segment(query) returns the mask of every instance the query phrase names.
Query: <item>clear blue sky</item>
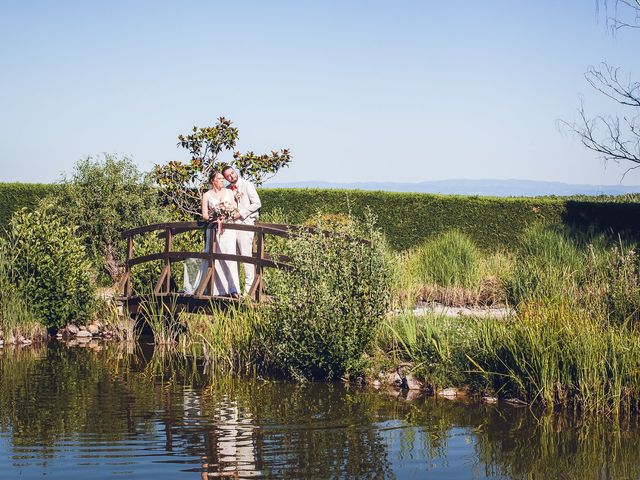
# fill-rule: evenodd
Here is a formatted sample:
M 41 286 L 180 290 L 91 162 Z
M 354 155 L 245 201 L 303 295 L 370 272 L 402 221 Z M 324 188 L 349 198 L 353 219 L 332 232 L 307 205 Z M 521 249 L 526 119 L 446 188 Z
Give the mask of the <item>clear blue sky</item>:
M 582 93 L 589 112 L 615 112 L 615 108 L 592 92 L 582 76 L 588 66 L 605 60 L 623 66 L 639 79 L 639 32 L 622 31 L 615 37 L 609 36 L 592 0 L 466 1 L 191 1 L 64 1 L 0 0 L 0 160 L 2 167 L 1 181 L 53 182 L 79 158 L 104 152 L 129 154 L 145 171 L 155 164 L 188 157 L 176 147 L 177 134 L 212 123 L 221 115 L 233 120 L 240 131 L 239 149 L 260 152 L 288 146 L 295 157 L 291 167 L 273 180 L 380 181 L 408 182 L 458 178 L 513 178 L 584 183 L 618 183 L 623 169 L 614 165 L 605 166 L 573 138 L 559 133 L 557 119 L 573 119 Z M 633 172 L 624 184 L 640 184 L 640 173 Z

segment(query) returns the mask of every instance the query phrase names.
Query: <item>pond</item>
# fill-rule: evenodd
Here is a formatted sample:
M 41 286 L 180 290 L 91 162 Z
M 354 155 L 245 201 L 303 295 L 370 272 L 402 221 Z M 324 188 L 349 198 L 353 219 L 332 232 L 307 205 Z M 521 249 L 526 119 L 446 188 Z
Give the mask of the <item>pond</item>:
M 222 478 L 445 478 L 449 479 L 520 478 L 612 479 L 640 478 L 640 427 L 636 418 L 615 421 L 601 416 L 582 420 L 567 414 L 538 415 L 527 408 L 430 398 L 407 398 L 396 393 L 340 384 L 312 383 L 305 384 L 207 373 L 200 364 L 155 350 L 149 345 L 99 345 L 72 347 L 54 343 L 47 346 L 0 351 L 0 470 L 2 478 L 125 478 L 129 479 Z

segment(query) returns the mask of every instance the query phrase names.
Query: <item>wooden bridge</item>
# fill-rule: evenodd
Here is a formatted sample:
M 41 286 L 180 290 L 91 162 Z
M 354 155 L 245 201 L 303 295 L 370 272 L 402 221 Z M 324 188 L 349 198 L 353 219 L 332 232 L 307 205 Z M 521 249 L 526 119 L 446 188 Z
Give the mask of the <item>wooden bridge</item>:
M 247 297 L 256 302 L 265 299 L 264 270 L 268 268 L 291 270 L 290 259 L 283 255 L 273 255 L 265 250 L 265 237 L 270 235 L 288 238 L 302 231 L 313 231 L 314 229 L 285 224 L 259 223 L 252 225 L 225 223 L 224 229 L 254 232 L 253 252 L 251 256 L 217 253 L 215 232 L 217 227 L 215 222 L 171 222 L 153 224 L 128 230 L 122 233 L 122 237 L 127 241 L 127 252 L 124 275 L 121 282 L 118 300 L 125 305 L 130 313 L 137 313 L 140 306 L 149 301 L 160 302 L 193 312 L 201 310 L 207 311 L 213 306 L 223 306 L 240 301 L 228 296 L 217 296 L 210 294 L 214 291 L 215 273 L 215 262 L 221 260 L 235 261 L 239 263 L 253 264 L 255 268 L 255 277 Z M 206 274 L 202 278 L 194 294 L 189 294 L 179 291 L 171 276 L 172 262 L 183 261 L 189 259 L 200 259 L 208 262 Z M 142 264 L 161 260 L 163 266 L 152 292 L 145 294 L 134 294 L 132 290 L 132 267 Z M 208 230 L 210 239 L 208 251 L 193 252 L 173 250 L 175 236 L 188 232 Z M 160 252 L 134 257 L 134 238 L 144 234 L 155 234 L 164 240 L 164 249 Z

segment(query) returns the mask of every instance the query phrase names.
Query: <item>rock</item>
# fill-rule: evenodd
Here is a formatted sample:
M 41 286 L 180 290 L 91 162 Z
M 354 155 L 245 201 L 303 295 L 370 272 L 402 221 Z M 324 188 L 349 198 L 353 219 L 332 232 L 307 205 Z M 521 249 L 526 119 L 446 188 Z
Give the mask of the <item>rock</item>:
M 6 339 L 6 343 L 9 345 L 15 344 L 16 342 L 16 338 L 12 335 L 11 335 Z
M 0 348 L 2 348 L 4 344 L 4 340 L 0 339 Z
M 66 328 L 66 330 L 69 334 L 74 335 L 76 335 L 79 331 L 78 327 L 72 324 L 68 324 Z
M 77 338 L 79 339 L 84 338 L 88 338 L 92 337 L 92 335 L 89 331 L 85 330 L 79 330 L 76 335 Z
M 418 380 L 412 375 L 409 374 L 405 376 L 405 381 L 406 387 L 410 390 L 422 390 L 424 387 L 423 383 Z
M 29 339 L 25 339 L 23 338 L 21 342 L 23 346 L 24 345 L 31 345 L 32 343 L 33 342 Z
M 454 398 L 460 395 L 460 394 L 459 390 L 455 388 L 450 387 L 439 391 L 438 394 L 439 396 L 447 398 Z
M 100 329 L 98 325 L 94 324 L 90 324 L 87 328 L 87 332 L 88 331 L 93 335 L 94 335 L 98 334 Z
M 57 335 L 56 333 L 56 338 L 59 339 L 63 338 L 63 333 L 62 335 L 61 331 L 58 331 Z
M 517 405 L 524 406 L 528 405 L 527 402 L 517 398 L 509 398 L 504 400 L 507 403 L 509 403 L 513 405 Z
M 83 325 L 82 325 L 80 326 L 79 327 L 79 331 L 86 331 L 87 329 L 87 327 Z
M 489 396 L 485 396 L 481 399 L 486 403 L 491 404 L 495 404 L 498 402 L 498 398 L 496 397 Z
M 375 388 L 380 388 L 381 384 L 380 380 L 376 379 L 372 381 L 372 386 Z

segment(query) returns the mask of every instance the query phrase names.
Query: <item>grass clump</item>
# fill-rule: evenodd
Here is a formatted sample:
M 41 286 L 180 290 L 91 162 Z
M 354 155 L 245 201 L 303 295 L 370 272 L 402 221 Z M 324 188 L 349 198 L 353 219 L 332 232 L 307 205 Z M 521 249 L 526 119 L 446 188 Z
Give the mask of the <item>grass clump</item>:
M 505 302 L 505 294 L 502 277 L 510 272 L 512 260 L 510 256 L 502 252 L 484 254 L 468 236 L 456 230 L 452 230 L 427 241 L 421 246 L 395 256 L 394 298 L 400 305 L 411 306 L 416 302 L 437 302 L 452 306 L 467 305 L 486 305 L 501 304 Z

